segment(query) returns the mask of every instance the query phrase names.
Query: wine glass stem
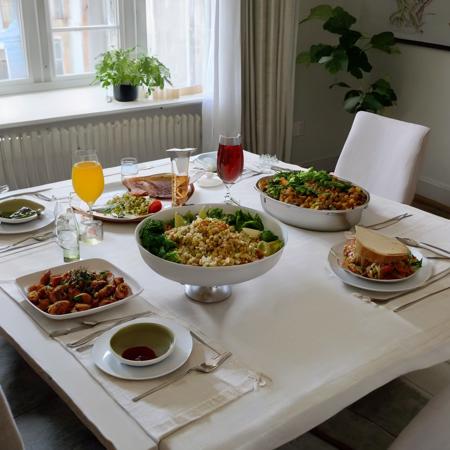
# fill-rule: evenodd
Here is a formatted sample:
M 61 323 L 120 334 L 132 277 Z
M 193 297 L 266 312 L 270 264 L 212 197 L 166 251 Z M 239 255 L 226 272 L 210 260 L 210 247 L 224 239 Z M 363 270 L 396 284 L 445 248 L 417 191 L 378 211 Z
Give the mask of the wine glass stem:
M 224 201 L 227 203 L 231 202 L 232 197 L 231 196 L 231 185 L 226 183 L 224 183 L 226 188 L 226 192 L 225 194 Z
M 90 202 L 88 204 L 88 215 L 89 221 L 93 221 L 94 217 L 93 216 L 93 209 L 92 211 L 93 204 L 94 203 Z

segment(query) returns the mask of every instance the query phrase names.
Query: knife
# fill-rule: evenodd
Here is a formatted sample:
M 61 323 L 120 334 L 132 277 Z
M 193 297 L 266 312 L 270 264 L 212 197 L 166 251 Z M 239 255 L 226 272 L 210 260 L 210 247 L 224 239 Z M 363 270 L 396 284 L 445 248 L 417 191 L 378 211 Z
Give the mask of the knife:
M 31 190 L 29 191 L 12 193 L 5 196 L 1 196 L 0 199 L 0 201 L 10 198 L 17 197 L 39 193 L 49 191 L 51 190 L 51 188 L 47 188 L 45 189 Z

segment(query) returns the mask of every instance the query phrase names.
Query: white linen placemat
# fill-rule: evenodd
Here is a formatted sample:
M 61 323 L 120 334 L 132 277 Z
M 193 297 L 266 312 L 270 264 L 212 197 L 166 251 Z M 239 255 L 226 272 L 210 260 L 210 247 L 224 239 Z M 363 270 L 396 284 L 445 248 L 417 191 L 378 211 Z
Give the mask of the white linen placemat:
M 98 329 L 106 328 L 105 324 L 56 338 L 66 350 L 72 354 L 101 386 L 123 409 L 129 413 L 149 436 L 157 443 L 170 434 L 239 398 L 267 384 L 268 378 L 250 370 L 232 356 L 225 363 L 213 372 L 208 374 L 191 373 L 180 380 L 153 394 L 137 402 L 133 402 L 132 398 L 141 393 L 158 385 L 178 372 L 182 372 L 217 355 L 210 349 L 218 347 L 216 342 L 209 344 L 206 337 L 198 330 L 193 330 L 180 320 L 157 309 L 142 298 L 139 297 L 122 306 L 127 306 L 127 313 L 121 307 L 92 318 L 120 317 L 146 310 L 154 312 L 154 314 L 175 320 L 201 336 L 201 340 L 195 339 L 192 353 L 187 362 L 179 369 L 171 374 L 154 380 L 136 381 L 121 380 L 104 373 L 96 366 L 91 357 L 91 350 L 80 352 L 68 348 L 65 344 L 80 338 Z M 37 314 L 23 297 L 14 282 L 2 281 L 0 285 L 32 318 L 47 335 L 51 332 L 74 324 L 73 320 L 56 322 Z M 224 351 L 218 348 L 219 353 Z M 205 341 L 205 346 L 201 341 Z

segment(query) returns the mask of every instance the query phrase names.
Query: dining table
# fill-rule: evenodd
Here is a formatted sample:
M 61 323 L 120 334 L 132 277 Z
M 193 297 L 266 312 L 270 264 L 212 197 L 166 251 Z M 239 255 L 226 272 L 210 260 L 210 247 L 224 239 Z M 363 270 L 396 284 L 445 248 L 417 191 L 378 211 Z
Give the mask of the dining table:
M 104 240 L 97 245 L 80 244 L 81 259 L 102 258 L 129 274 L 144 288 L 139 297 L 141 302 L 197 331 L 211 347 L 232 352 L 235 366 L 247 370 L 254 382 L 238 393 L 231 385 L 228 401 L 217 397 L 218 403 L 183 421 L 179 413 L 165 433 L 155 433 L 157 416 L 141 418 L 144 409 L 134 409 L 120 396 L 127 388 L 126 381 L 120 380 L 120 394 L 114 395 L 115 380 L 90 364 L 90 349 L 83 353 L 84 360 L 80 360 L 64 343 L 45 332 L 29 311 L 6 290 L 0 289 L 0 331 L 31 366 L 56 392 L 107 448 L 142 450 L 155 449 L 273 449 L 303 434 L 367 394 L 399 376 L 443 362 L 450 359 L 450 305 L 449 276 L 439 281 L 440 292 L 433 295 L 438 283 L 383 303 L 370 300 L 379 293 L 364 291 L 344 283 L 331 269 L 328 260 L 331 248 L 346 239 L 346 232 L 311 231 L 283 224 L 287 239 L 280 261 L 264 275 L 232 287 L 232 296 L 221 302 L 208 304 L 191 301 L 185 295 L 183 286 L 161 276 L 143 262 L 134 234 L 137 223 L 110 223 L 104 222 Z M 363 211 L 361 224 L 370 225 L 407 212 L 410 216 L 385 228 L 381 231 L 388 236 L 404 236 L 450 249 L 450 221 L 424 211 L 372 194 L 367 208 Z M 21 276 L 63 264 L 63 254 L 56 241 L 50 240 L 0 254 L 0 288 Z M 232 188 L 232 195 L 242 207 L 263 211 L 255 184 L 262 174 L 257 171 L 259 156 L 245 151 L 245 167 L 250 169 Z M 182 381 L 159 391 L 157 397 L 147 396 L 147 406 L 156 408 L 159 415 L 175 406 L 182 409 L 184 390 L 190 389 L 187 380 Z M 223 202 L 225 186 L 202 187 L 196 184 L 189 204 L 209 204 Z M 72 191 L 70 180 L 32 188 L 58 199 Z M 170 172 L 169 159 L 144 163 L 146 173 Z M 104 169 L 105 185 L 120 181 L 120 167 Z M 429 259 L 433 275 L 450 268 L 450 260 Z M 21 235 L 0 234 L 0 247 L 19 239 Z M 199 396 L 202 384 L 206 386 L 212 374 L 196 374 Z M 432 295 L 400 310 L 395 308 L 422 296 L 424 292 Z M 193 401 L 190 413 L 206 405 L 189 398 Z M 28 188 L 0 195 L 25 194 L 33 189 Z M 55 201 L 37 200 L 51 210 Z M 125 314 L 125 305 L 114 309 L 116 315 Z M 279 162 L 283 168 L 298 169 L 295 165 Z M 423 256 L 437 256 L 423 249 Z M 51 230 L 54 225 L 50 223 L 44 230 Z

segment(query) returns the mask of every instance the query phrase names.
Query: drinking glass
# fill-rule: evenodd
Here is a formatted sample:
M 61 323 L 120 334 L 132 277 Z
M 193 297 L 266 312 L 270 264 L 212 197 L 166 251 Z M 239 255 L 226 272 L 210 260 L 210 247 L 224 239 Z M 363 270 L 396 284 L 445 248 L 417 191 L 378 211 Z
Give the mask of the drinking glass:
M 166 150 L 170 155 L 172 175 L 172 206 L 174 207 L 183 205 L 187 201 L 189 192 L 189 164 L 190 156 L 197 150 L 194 148 L 188 148 L 180 149 L 175 148 Z
M 231 196 L 231 185 L 235 183 L 240 176 L 242 175 L 244 162 L 244 156 L 241 141 L 239 133 L 236 137 L 227 137 L 220 134 L 219 145 L 217 156 L 217 173 L 225 185 L 226 189 L 226 192 L 224 200 L 227 203 L 238 203 Z
M 122 183 L 128 178 L 133 177 L 138 175 L 139 171 L 138 165 L 137 158 L 133 157 L 126 157 L 121 159 L 121 177 Z
M 95 202 L 100 196 L 104 189 L 104 179 L 102 167 L 98 160 L 95 150 L 77 150 L 73 152 L 72 183 L 75 193 L 88 205 L 89 215 L 92 221 L 92 208 Z
M 70 196 L 68 199 L 59 200 L 56 204 L 54 209 L 55 223 L 55 232 L 58 244 L 63 250 L 63 254 L 64 262 L 78 261 L 80 259 L 79 236 L 79 229 L 75 214 L 71 206 Z

